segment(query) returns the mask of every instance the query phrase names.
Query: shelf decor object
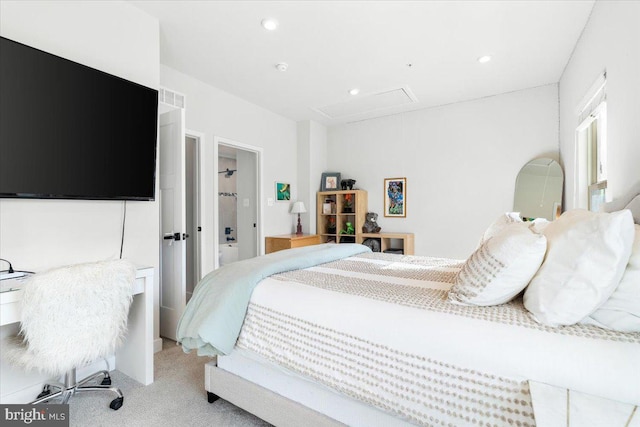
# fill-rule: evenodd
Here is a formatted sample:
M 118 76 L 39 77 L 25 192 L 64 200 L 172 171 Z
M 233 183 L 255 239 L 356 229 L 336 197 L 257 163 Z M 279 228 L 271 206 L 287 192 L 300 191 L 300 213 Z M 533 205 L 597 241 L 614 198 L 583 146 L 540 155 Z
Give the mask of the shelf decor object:
M 341 174 L 338 172 L 323 172 L 321 179 L 321 191 L 329 191 L 338 190 L 341 180 Z
M 353 213 L 353 203 L 354 195 L 350 193 L 344 195 L 343 212 L 344 213 Z
M 328 216 L 327 221 L 327 234 L 336 234 L 336 229 L 337 231 L 336 224 L 336 220 L 335 216 Z
M 386 178 L 384 181 L 384 217 L 406 217 L 406 202 L 407 180 L 406 178 Z
M 300 216 L 301 213 L 305 213 L 307 212 L 303 202 L 299 201 L 298 201 L 293 204 L 290 213 L 297 214 L 298 214 L 297 226 L 296 235 L 300 236 L 303 234 Z

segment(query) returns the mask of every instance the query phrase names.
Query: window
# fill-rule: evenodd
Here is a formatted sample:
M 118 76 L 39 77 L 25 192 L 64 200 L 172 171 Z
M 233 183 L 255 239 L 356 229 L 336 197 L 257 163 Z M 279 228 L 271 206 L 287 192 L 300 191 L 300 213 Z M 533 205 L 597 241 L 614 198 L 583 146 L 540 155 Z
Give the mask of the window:
M 592 86 L 585 96 L 578 111 L 579 125 L 576 130 L 575 165 L 574 207 L 598 211 L 601 204 L 608 200 L 607 183 L 607 152 L 606 129 L 607 108 L 606 99 L 606 73 L 603 73 Z

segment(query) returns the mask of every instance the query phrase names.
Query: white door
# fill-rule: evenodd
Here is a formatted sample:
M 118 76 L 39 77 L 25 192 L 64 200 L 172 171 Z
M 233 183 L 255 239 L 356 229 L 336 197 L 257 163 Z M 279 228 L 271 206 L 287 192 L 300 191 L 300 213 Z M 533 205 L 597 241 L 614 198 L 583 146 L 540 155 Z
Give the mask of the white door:
M 185 147 L 184 110 L 178 109 L 160 115 L 160 187 L 162 240 L 161 245 L 160 320 L 160 335 L 176 341 L 176 334 L 177 324 L 184 310 L 186 303 L 186 242 L 185 166 Z

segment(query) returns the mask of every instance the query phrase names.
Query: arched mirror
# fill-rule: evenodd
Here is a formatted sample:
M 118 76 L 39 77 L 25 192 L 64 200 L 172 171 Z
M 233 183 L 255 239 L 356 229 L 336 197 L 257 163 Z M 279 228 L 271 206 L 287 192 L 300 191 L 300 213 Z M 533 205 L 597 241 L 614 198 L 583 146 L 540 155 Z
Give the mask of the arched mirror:
M 548 158 L 539 158 L 528 162 L 520 171 L 517 177 L 516 182 L 514 200 L 514 211 L 519 212 L 522 217 L 526 219 L 541 218 L 552 220 L 559 216 L 561 209 L 564 174 L 560 165 L 555 160 Z

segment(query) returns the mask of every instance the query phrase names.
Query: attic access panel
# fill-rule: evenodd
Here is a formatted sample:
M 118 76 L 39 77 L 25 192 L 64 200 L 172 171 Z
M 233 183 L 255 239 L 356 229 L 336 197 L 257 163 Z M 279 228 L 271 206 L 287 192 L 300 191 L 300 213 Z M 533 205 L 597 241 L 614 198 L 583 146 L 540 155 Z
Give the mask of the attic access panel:
M 417 99 L 407 86 L 362 96 L 352 100 L 316 108 L 315 110 L 330 119 L 338 119 L 380 111 L 388 110 L 388 109 L 408 104 L 417 103 Z

